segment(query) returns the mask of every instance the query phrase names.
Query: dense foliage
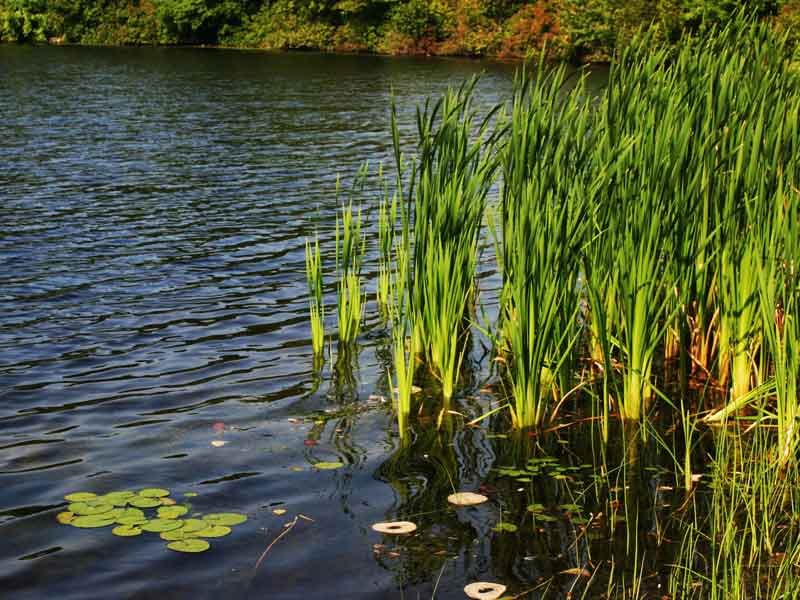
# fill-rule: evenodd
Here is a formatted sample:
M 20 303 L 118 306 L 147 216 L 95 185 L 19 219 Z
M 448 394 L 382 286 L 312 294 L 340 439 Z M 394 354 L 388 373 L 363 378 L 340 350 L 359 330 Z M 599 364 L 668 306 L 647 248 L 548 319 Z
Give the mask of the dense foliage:
M 100 44 L 204 44 L 282 49 L 310 49 L 391 53 L 518 57 L 538 53 L 545 44 L 551 57 L 585 60 L 606 60 L 618 45 L 624 45 L 640 26 L 654 24 L 663 40 L 676 41 L 684 31 L 697 32 L 728 20 L 732 12 L 745 5 L 749 10 L 773 21 L 778 29 L 796 38 L 800 23 L 800 0 L 539 0 L 528 2 L 513 0 L 0 0 L 0 41 Z

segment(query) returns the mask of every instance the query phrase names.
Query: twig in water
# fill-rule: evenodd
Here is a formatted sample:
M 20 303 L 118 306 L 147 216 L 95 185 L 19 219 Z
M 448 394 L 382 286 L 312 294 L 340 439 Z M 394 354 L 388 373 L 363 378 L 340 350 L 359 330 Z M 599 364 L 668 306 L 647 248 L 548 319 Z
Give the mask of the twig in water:
M 295 516 L 293 520 L 285 526 L 284 530 L 272 541 L 261 555 L 255 565 L 253 570 L 257 570 L 264 559 L 272 547 L 295 526 L 301 516 L 297 515 L 299 516 Z

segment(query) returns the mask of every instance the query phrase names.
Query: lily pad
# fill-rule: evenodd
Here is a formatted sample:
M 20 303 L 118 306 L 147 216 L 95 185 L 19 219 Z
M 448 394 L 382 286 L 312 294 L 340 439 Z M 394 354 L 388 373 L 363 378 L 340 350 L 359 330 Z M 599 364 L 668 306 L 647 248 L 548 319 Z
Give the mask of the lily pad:
M 141 525 L 141 529 L 145 531 L 159 533 L 173 530 L 181 528 L 183 526 L 183 522 L 175 519 L 170 519 L 156 518 L 158 519 L 153 519 L 146 522 Z
M 459 492 L 448 496 L 448 502 L 457 506 L 470 506 L 480 504 L 485 502 L 489 499 L 485 495 L 469 492 Z
M 198 493 L 196 492 L 187 492 L 183 494 L 186 497 L 194 497 L 198 496 Z
M 112 534 L 123 537 L 130 537 L 139 535 L 142 533 L 142 529 L 138 527 L 134 526 L 124 525 L 120 525 L 112 529 Z
M 344 466 L 344 463 L 340 462 L 318 462 L 313 465 L 316 469 L 327 470 L 331 470 L 340 468 Z
M 84 516 L 97 515 L 109 512 L 113 510 L 114 506 L 110 504 L 102 504 L 98 503 L 96 504 L 84 502 L 75 502 L 68 505 L 68 510 L 78 515 Z
M 247 516 L 237 513 L 212 513 L 204 516 L 203 519 L 204 520 L 215 525 L 230 526 L 234 526 L 243 523 L 247 520 Z
M 114 506 L 123 507 L 127 505 L 129 499 L 134 497 L 136 495 L 132 492 L 128 491 L 121 491 L 117 492 L 112 492 L 100 497 L 101 500 L 105 503 L 113 504 Z
M 59 523 L 64 524 L 68 524 L 77 517 L 76 516 L 75 513 L 69 511 L 65 511 L 57 514 L 56 518 Z
M 86 515 L 84 516 L 78 516 L 70 522 L 70 525 L 80 528 L 97 528 L 109 526 L 115 524 L 114 519 L 107 518 L 102 515 Z
M 152 508 L 161 505 L 161 501 L 156 498 L 145 497 L 139 496 L 135 496 L 127 501 L 129 505 L 139 508 Z
M 209 526 L 209 523 L 201 519 L 191 518 L 183 521 L 183 526 L 181 530 L 187 534 L 196 532 L 206 528 Z
M 417 530 L 417 526 L 413 522 L 405 521 L 397 521 L 395 522 L 386 522 L 376 523 L 371 526 L 373 530 L 380 533 L 392 535 L 399 535 L 411 533 Z
M 87 492 L 76 492 L 64 496 L 64 499 L 70 502 L 85 502 L 97 498 L 97 496 L 95 493 Z
M 177 502 L 173 499 L 169 497 L 161 497 L 163 498 L 160 498 L 162 506 L 173 506 L 177 504 Z
M 545 508 L 544 505 L 538 503 L 534 503 L 527 506 L 527 510 L 530 512 L 534 513 L 538 513 L 544 511 Z
M 191 538 L 192 536 L 184 531 L 183 528 L 173 530 L 159 533 L 160 538 L 166 541 L 175 541 L 187 539 Z
M 187 513 L 188 512 L 188 508 L 184 506 L 178 505 L 172 506 L 163 506 L 157 509 L 157 513 L 159 518 L 166 519 L 175 519 Z
M 210 525 L 200 530 L 187 534 L 187 537 L 193 537 L 212 538 L 225 536 L 231 533 L 231 529 L 229 527 L 220 525 Z
M 161 488 L 146 488 L 139 491 L 137 495 L 147 498 L 161 498 L 169 495 L 169 491 L 165 489 Z
M 197 553 L 205 551 L 210 548 L 210 544 L 205 540 L 193 538 L 195 539 L 186 539 L 174 541 L 166 545 L 168 548 L 174 551 L 189 553 Z
M 469 598 L 476 600 L 498 600 L 507 589 L 505 585 L 495 583 L 483 582 L 476 582 L 465 586 L 464 591 Z
M 493 529 L 494 531 L 499 532 L 506 532 L 513 533 L 517 531 L 518 529 L 517 525 L 510 523 L 503 522 L 499 522 Z

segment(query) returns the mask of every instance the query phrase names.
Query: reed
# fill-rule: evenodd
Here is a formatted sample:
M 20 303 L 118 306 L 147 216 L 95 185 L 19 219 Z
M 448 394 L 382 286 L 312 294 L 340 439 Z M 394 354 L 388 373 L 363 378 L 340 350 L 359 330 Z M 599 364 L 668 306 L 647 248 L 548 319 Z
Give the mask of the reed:
M 366 237 L 362 235 L 361 228 L 362 217 L 360 208 L 356 213 L 351 199 L 349 204 L 342 206 L 336 222 L 335 251 L 335 261 L 338 278 L 337 311 L 340 341 L 347 344 L 356 340 L 359 335 L 364 308 L 366 302 L 362 292 L 361 268 L 365 251 Z
M 427 102 L 417 110 L 418 155 L 412 170 L 409 198 L 413 198 L 413 215 L 403 215 L 403 244 L 410 256 L 409 278 L 413 277 L 414 285 L 408 287 L 409 315 L 414 346 L 423 356 L 433 374 L 441 381 L 443 398 L 448 401 L 453 395 L 463 361 L 466 319 L 474 304 L 474 284 L 477 247 L 487 195 L 493 183 L 496 164 L 492 149 L 497 140 L 487 132 L 493 111 L 479 122 L 471 105 L 471 97 L 477 80 L 473 79 L 457 90 L 450 90 L 434 103 Z M 395 128 L 395 148 L 399 156 L 398 137 Z
M 318 238 L 315 238 L 313 247 L 307 238 L 305 248 L 306 274 L 309 293 L 309 311 L 310 315 L 312 348 L 315 357 L 321 357 L 324 352 L 324 324 L 325 310 L 323 296 L 323 272 Z

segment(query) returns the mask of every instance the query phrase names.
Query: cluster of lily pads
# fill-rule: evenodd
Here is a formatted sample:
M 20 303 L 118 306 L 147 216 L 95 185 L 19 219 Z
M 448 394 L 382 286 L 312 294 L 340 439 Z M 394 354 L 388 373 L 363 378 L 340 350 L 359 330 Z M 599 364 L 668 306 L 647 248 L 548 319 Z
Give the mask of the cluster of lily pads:
M 500 477 L 510 477 L 521 483 L 530 483 L 533 477 L 545 475 L 557 480 L 564 480 L 584 469 L 592 469 L 591 465 L 571 466 L 563 466 L 556 457 L 552 457 L 530 458 L 524 467 L 509 467 L 505 466 L 495 469 Z
M 101 495 L 90 492 L 77 492 L 66 495 L 65 499 L 70 503 L 67 510 L 56 515 L 58 522 L 80 528 L 100 528 L 113 526 L 112 533 L 117 536 L 126 537 L 138 536 L 145 532 L 157 533 L 164 540 L 168 542 L 167 547 L 173 551 L 192 553 L 202 552 L 211 548 L 206 538 L 219 538 L 231 533 L 231 527 L 246 522 L 247 516 L 237 513 L 213 513 L 182 518 L 190 512 L 189 506 L 179 504 L 169 496 L 169 491 L 161 488 L 146 488 L 138 491 L 116 491 Z M 154 515 L 146 516 L 145 509 L 153 509 Z M 188 492 L 184 495 L 191 498 L 196 493 Z

